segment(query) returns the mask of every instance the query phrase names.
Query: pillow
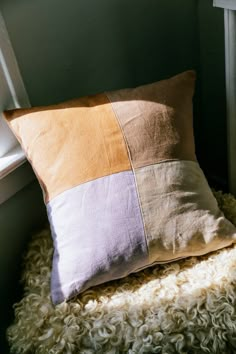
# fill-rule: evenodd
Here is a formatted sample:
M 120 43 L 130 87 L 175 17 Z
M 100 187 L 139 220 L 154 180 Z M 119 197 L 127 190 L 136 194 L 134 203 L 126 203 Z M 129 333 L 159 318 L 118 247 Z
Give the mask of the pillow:
M 125 89 L 81 98 L 56 105 L 24 109 L 17 109 L 4 112 L 5 117 L 22 146 L 36 174 L 43 191 L 54 244 L 54 250 L 51 280 L 51 294 L 53 303 L 57 304 L 66 300 L 93 286 L 122 277 L 157 263 L 169 262 L 186 257 L 201 255 L 228 246 L 235 241 L 236 229 L 222 214 L 202 172 L 196 159 L 192 123 L 192 98 L 194 91 L 195 75 L 194 71 L 187 71 L 169 79 L 134 88 Z

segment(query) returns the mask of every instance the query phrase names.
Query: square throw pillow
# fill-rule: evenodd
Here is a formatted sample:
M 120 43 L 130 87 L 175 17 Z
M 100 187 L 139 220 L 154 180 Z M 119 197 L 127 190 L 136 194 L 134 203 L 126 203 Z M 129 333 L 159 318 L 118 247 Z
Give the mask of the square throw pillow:
M 196 159 L 195 153 L 192 118 L 192 100 L 195 82 L 195 72 L 187 71 L 169 79 L 138 87 L 84 97 L 53 106 L 11 110 L 4 112 L 5 117 L 22 146 L 36 174 L 43 191 L 54 244 L 54 252 L 51 279 L 51 289 L 52 301 L 56 304 L 68 299 L 93 286 L 115 279 L 120 278 L 156 263 L 168 262 L 185 257 L 201 255 L 229 245 L 235 241 L 236 229 L 224 216 L 221 212 Z

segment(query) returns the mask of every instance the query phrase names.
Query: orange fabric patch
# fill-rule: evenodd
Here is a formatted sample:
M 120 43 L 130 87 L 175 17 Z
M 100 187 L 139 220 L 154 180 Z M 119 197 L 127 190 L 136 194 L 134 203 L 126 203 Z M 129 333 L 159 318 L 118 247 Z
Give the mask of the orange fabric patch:
M 131 170 L 131 167 L 124 140 L 118 123 L 107 98 L 104 94 L 100 94 L 69 101 L 58 105 L 28 109 L 20 109 L 4 112 L 5 116 L 14 132 L 20 141 L 24 149 L 29 160 L 37 172 L 37 176 L 44 192 L 45 202 L 47 202 L 63 191 L 80 184 L 100 177 L 127 170 Z

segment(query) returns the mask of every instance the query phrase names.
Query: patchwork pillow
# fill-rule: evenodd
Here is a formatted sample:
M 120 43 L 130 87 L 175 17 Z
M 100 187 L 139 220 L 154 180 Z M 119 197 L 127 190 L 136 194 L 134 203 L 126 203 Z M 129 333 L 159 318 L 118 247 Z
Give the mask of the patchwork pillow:
M 187 71 L 169 79 L 138 87 L 84 97 L 53 106 L 11 110 L 4 112 L 5 117 L 22 146 L 33 167 L 43 191 L 53 238 L 54 251 L 51 281 L 51 289 L 52 301 L 56 304 L 68 299 L 90 287 L 115 279 L 120 278 L 156 263 L 168 262 L 185 257 L 201 255 L 229 245 L 235 241 L 236 229 L 222 214 L 202 172 L 196 159 L 192 123 L 192 98 L 194 91 L 195 75 L 194 71 Z

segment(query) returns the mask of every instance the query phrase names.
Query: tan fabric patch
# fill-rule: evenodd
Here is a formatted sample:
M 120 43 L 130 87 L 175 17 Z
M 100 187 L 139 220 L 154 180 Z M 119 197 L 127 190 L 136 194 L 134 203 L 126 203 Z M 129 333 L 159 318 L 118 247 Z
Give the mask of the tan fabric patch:
M 217 203 L 199 166 L 198 163 L 190 161 L 169 161 L 146 167 L 140 168 L 135 171 L 138 190 L 142 211 L 147 240 L 149 251 L 150 263 L 171 261 L 183 257 L 201 255 L 211 251 L 230 245 L 236 237 L 235 228 L 223 215 L 219 209 Z
M 74 100 L 53 106 L 8 111 L 4 113 L 11 127 L 21 143 L 29 160 L 34 168 L 45 195 L 45 201 L 47 202 L 60 193 L 70 188 L 85 182 L 101 177 L 115 173 L 131 169 L 130 163 L 125 144 L 119 125 L 109 102 L 105 95 L 102 94 Z
M 107 93 L 112 105 L 114 112 L 119 120 L 125 136 L 130 153 L 132 163 L 135 168 L 141 167 L 156 163 L 165 160 L 181 159 L 186 160 L 196 160 L 193 132 L 192 111 L 192 98 L 194 90 L 195 74 L 193 71 L 188 71 L 169 79 L 131 89 L 126 89 Z

